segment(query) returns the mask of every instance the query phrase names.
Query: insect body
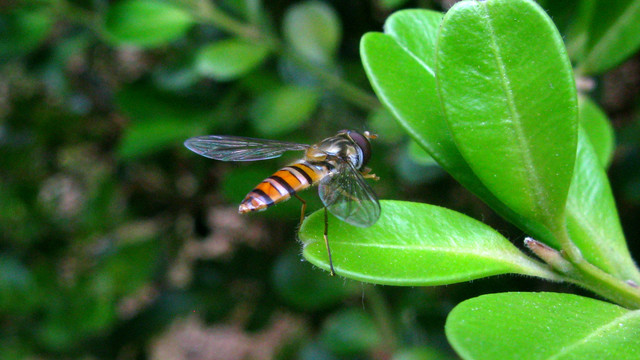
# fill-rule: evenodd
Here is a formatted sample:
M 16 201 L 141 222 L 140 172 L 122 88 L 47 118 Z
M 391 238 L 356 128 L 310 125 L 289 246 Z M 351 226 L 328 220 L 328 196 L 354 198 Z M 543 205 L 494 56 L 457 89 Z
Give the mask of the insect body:
M 342 130 L 335 135 L 313 145 L 230 136 L 204 136 L 191 138 L 185 141 L 185 146 L 196 153 L 209 158 L 225 161 L 249 161 L 269 159 L 281 156 L 286 151 L 305 151 L 304 158 L 295 163 L 281 169 L 263 181 L 247 195 L 240 205 L 239 213 L 264 210 L 273 205 L 295 196 L 303 203 L 301 214 L 301 224 L 306 210 L 306 204 L 296 193 L 317 184 L 320 197 L 325 207 L 325 225 L 324 238 L 329 258 L 331 276 L 334 272 L 327 233 L 327 210 L 340 219 L 355 226 L 366 227 L 373 225 L 380 216 L 380 206 L 375 194 L 364 179 L 368 178 L 377 179 L 366 166 L 371 154 L 370 140 L 376 137 L 366 132 L 362 134 L 349 130 Z

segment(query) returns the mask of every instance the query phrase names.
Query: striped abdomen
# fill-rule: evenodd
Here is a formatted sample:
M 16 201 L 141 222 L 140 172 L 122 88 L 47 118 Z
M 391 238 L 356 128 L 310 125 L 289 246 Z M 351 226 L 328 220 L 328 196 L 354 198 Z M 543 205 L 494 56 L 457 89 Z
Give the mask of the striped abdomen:
M 313 165 L 305 161 L 300 162 L 284 167 L 262 182 L 247 195 L 240 205 L 239 210 L 240 213 L 263 210 L 277 203 L 288 200 L 292 195 L 311 186 L 316 184 L 330 172 L 326 165 Z

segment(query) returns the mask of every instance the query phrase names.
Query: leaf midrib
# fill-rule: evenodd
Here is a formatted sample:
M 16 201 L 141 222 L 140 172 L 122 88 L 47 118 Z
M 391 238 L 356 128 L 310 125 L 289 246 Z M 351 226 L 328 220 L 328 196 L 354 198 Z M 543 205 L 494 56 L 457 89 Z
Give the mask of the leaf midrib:
M 640 311 L 630 311 L 623 315 L 615 318 L 608 322 L 596 328 L 591 332 L 585 336 L 572 343 L 568 345 L 563 346 L 561 350 L 557 353 L 547 358 L 547 360 L 553 360 L 558 359 L 562 356 L 569 353 L 573 350 L 581 345 L 587 343 L 591 338 L 599 337 L 608 330 L 616 326 L 629 318 L 640 318 Z
M 416 251 L 433 252 L 466 255 L 472 255 L 479 258 L 496 261 L 502 261 L 518 268 L 531 270 L 523 265 L 526 260 L 526 266 L 534 266 L 529 259 L 523 256 L 516 256 L 517 253 L 510 252 L 510 250 L 503 247 L 500 248 L 501 252 L 499 253 L 492 253 L 478 249 L 464 248 L 453 248 L 449 246 L 443 246 L 441 247 L 409 244 L 407 245 L 385 244 L 376 244 L 341 241 L 335 241 L 331 241 L 334 246 L 338 244 L 355 247 L 365 247 L 409 251 Z
M 500 48 L 496 40 L 496 35 L 488 9 L 487 3 L 480 3 L 480 8 L 484 12 L 483 16 L 486 20 L 487 27 L 489 31 L 490 47 L 494 55 L 498 69 L 500 73 L 500 83 L 507 98 L 507 103 L 512 119 L 509 123 L 511 124 L 517 139 L 517 144 L 519 147 L 528 176 L 525 176 L 525 180 L 528 184 L 528 188 L 533 189 L 535 196 L 533 203 L 538 213 L 549 214 L 550 208 L 547 197 L 543 195 L 545 192 L 539 175 L 534 164 L 530 151 L 530 145 L 528 140 L 521 125 L 521 116 L 515 104 L 514 96 L 511 90 L 511 82 L 506 70 L 505 64 L 500 55 Z

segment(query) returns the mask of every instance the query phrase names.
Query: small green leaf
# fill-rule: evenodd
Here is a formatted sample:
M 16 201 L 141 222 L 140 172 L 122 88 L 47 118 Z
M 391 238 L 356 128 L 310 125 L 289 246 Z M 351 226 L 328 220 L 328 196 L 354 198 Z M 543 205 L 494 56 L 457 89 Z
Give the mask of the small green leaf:
M 455 283 L 498 274 L 511 273 L 525 274 L 549 278 L 554 276 L 527 257 L 501 235 L 486 225 L 457 212 L 432 205 L 397 201 L 382 201 L 382 214 L 377 223 L 369 228 L 354 227 L 331 216 L 329 220 L 328 235 L 332 253 L 333 264 L 337 274 L 360 281 L 383 284 L 414 286 L 428 286 Z M 304 244 L 303 256 L 312 263 L 325 269 L 329 268 L 328 259 L 323 237 L 324 225 L 322 211 L 317 211 L 305 220 L 299 232 L 299 238 Z
M 585 96 L 579 96 L 579 118 L 580 124 L 584 130 L 597 155 L 600 162 L 604 168 L 608 168 L 612 159 L 615 146 L 615 136 L 613 128 L 606 114 L 591 100 Z
M 312 61 L 324 64 L 329 63 L 335 54 L 339 45 L 341 38 L 341 26 L 339 18 L 335 12 L 327 3 L 315 1 L 309 1 L 292 6 L 287 10 L 283 22 L 283 30 L 285 38 L 290 45 L 299 53 Z
M 280 135 L 293 130 L 310 117 L 317 107 L 319 96 L 318 92 L 313 89 L 291 85 L 287 85 L 259 96 L 253 104 L 250 111 L 250 117 L 255 128 L 259 133 L 265 136 L 272 137 Z
M 446 354 L 436 348 L 437 347 L 420 346 L 410 348 L 402 349 L 398 351 L 393 355 L 392 360 L 452 360 L 455 358 L 453 356 Z
M 144 156 L 167 147 L 181 144 L 188 137 L 201 134 L 207 126 L 214 124 L 211 118 L 213 114 L 210 104 L 201 104 L 188 99 L 178 97 L 156 91 L 149 87 L 135 84 L 124 88 L 116 94 L 116 101 L 120 110 L 130 118 L 130 122 L 126 128 L 118 148 L 118 155 L 124 159 L 132 159 Z
M 53 23 L 53 17 L 48 7 L 39 7 L 33 8 L 27 7 L 11 11 L 1 17 L 2 25 L 0 28 L 0 60 L 13 56 L 21 56 L 33 50 L 42 43 L 51 30 Z
M 454 170 L 460 169 L 461 174 L 472 174 L 464 160 L 458 151 L 441 112 L 435 82 L 434 69 L 429 64 L 433 63 L 435 44 L 428 48 L 430 38 L 435 36 L 442 14 L 437 12 L 421 10 L 408 10 L 396 13 L 388 19 L 385 27 L 387 32 L 392 32 L 394 36 L 377 33 L 366 33 L 361 42 L 361 54 L 363 63 L 373 87 L 381 101 L 385 105 L 412 137 L 432 155 L 444 168 Z
M 631 311 L 609 303 L 569 294 L 549 293 L 504 293 L 485 295 L 465 301 L 451 311 L 446 324 L 446 334 L 452 346 L 464 360 L 527 359 L 532 360 L 543 359 L 587 359 L 612 360 L 637 359 L 640 349 L 640 311 Z
M 445 15 L 438 40 L 438 86 L 448 122 L 459 149 L 475 173 L 492 193 L 518 214 L 546 225 L 550 231 L 561 231 L 566 201 L 575 159 L 577 132 L 577 100 L 572 68 L 560 37 L 551 20 L 536 3 L 526 0 L 491 0 L 484 2 L 459 2 Z
M 144 47 L 154 47 L 166 44 L 183 36 L 195 22 L 188 12 L 167 2 L 152 0 L 126 0 L 116 4 L 109 8 L 105 21 L 105 29 L 111 40 L 117 44 L 132 45 Z
M 590 75 L 601 73 L 617 65 L 637 51 L 640 45 L 640 2 L 636 0 L 618 0 L 614 1 L 594 1 L 593 15 L 589 18 L 590 22 L 587 32 L 587 39 L 584 52 L 584 58 L 577 64 L 578 72 Z
M 577 155 L 573 178 L 569 193 L 567 204 L 567 225 L 571 239 L 578 247 L 588 261 L 620 279 L 632 280 L 640 284 L 640 275 L 629 252 L 621 226 L 612 192 L 605 172 L 584 130 L 580 129 Z
M 201 75 L 208 76 L 220 81 L 232 80 L 242 76 L 255 68 L 265 60 L 269 53 L 269 47 L 264 44 L 255 44 L 239 39 L 226 39 L 210 44 L 200 49 L 196 59 L 196 67 Z
M 186 127 L 184 122 L 177 119 L 172 120 L 168 120 L 155 121 L 137 120 L 127 127 L 118 149 L 118 155 L 123 159 L 132 160 L 147 155 L 171 145 L 179 144 L 186 139 L 194 135 L 193 127 Z M 197 128 L 205 128 L 198 124 Z
M 376 325 L 368 314 L 362 310 L 358 309 L 347 309 L 335 314 L 328 318 L 320 335 L 321 342 L 334 353 L 341 355 L 351 355 L 368 350 L 378 344 L 380 340 L 380 336 L 376 329 Z

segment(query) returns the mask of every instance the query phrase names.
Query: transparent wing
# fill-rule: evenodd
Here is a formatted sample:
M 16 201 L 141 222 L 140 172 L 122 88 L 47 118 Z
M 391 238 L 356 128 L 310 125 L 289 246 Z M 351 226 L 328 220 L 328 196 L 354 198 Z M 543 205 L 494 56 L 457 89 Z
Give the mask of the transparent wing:
M 198 154 L 212 159 L 224 161 L 249 161 L 269 159 L 281 156 L 285 151 L 305 150 L 310 146 L 308 145 L 273 140 L 259 139 L 231 136 L 227 136 L 209 135 L 190 138 L 184 142 L 185 147 Z
M 338 166 L 333 175 L 326 178 L 319 184 L 319 194 L 323 203 L 332 214 L 344 221 L 350 224 L 360 227 L 368 227 L 374 224 L 379 218 L 381 209 L 376 195 L 360 173 L 348 161 L 340 161 Z

